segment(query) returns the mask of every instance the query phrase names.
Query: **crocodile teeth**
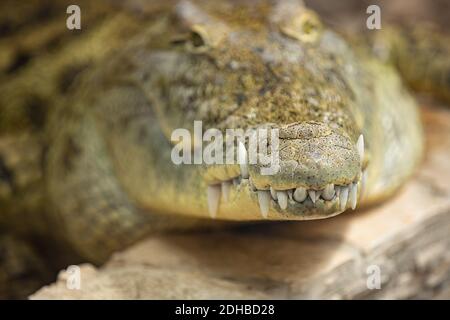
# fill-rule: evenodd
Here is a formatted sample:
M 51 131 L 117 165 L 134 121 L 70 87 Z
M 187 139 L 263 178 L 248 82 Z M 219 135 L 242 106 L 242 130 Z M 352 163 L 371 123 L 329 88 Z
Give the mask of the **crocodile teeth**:
M 288 196 L 286 191 L 277 191 L 277 195 L 278 201 L 280 208 L 284 210 L 285 209 L 287 208 L 288 200 Z
M 253 182 L 251 178 L 248 179 L 249 185 L 252 191 L 257 191 L 257 189 Z
M 357 202 L 357 184 L 353 183 L 348 187 L 350 188 L 349 197 L 349 201 L 351 205 L 352 210 L 354 210 L 356 208 Z
M 241 142 L 239 142 L 238 157 L 238 161 L 240 165 L 241 177 L 247 179 L 249 176 L 248 170 L 247 155 L 247 151 L 243 143 Z
M 217 214 L 221 193 L 221 186 L 219 185 L 209 185 L 207 189 L 207 197 L 209 214 L 211 218 L 215 218 Z
M 361 134 L 358 139 L 356 145 L 358 153 L 360 157 L 360 164 L 362 165 L 364 158 L 364 139 L 362 134 Z
M 293 190 L 291 189 L 289 190 L 287 190 L 288 198 L 291 200 L 293 200 Z
M 339 200 L 340 204 L 340 209 L 341 211 L 345 210 L 347 203 L 349 191 L 349 187 L 341 187 L 340 190 Z
M 224 202 L 227 202 L 229 199 L 229 195 L 231 186 L 231 182 L 227 181 L 223 181 L 221 185 L 222 189 L 222 195 Z
M 334 184 L 327 184 L 325 188 L 322 193 L 322 197 L 326 200 L 332 200 L 335 194 Z
M 308 190 L 308 194 L 313 203 L 317 202 L 316 201 L 316 194 L 315 190 Z
M 258 198 L 260 209 L 261 215 L 265 218 L 267 218 L 270 203 L 271 195 L 269 191 L 260 191 L 262 190 L 258 191 Z
M 277 192 L 272 188 L 274 187 L 270 187 L 270 191 L 271 195 L 274 200 L 277 200 Z
M 307 195 L 306 189 L 302 187 L 297 187 L 299 188 L 296 188 L 294 193 L 293 196 L 294 200 L 298 202 L 302 202 L 306 199 Z
M 322 191 L 317 191 L 315 192 L 316 194 L 315 193 L 316 201 L 319 200 L 320 196 L 322 195 Z
M 362 198 L 364 195 L 365 189 L 366 191 L 367 175 L 367 171 L 364 171 L 362 175 L 361 182 L 360 198 Z

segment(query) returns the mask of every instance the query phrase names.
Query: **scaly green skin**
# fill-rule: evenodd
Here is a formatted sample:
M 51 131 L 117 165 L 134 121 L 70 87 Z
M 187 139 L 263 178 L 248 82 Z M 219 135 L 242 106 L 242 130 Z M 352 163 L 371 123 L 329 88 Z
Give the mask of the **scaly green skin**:
M 49 225 L 84 256 L 94 261 L 101 261 L 112 252 L 124 247 L 151 232 L 173 228 L 187 228 L 200 222 L 188 217 L 209 218 L 207 195 L 207 187 L 241 176 L 240 166 L 174 165 L 170 158 L 173 145 L 169 137 L 175 128 L 191 128 L 195 120 L 203 120 L 203 129 L 256 128 L 267 125 L 280 129 L 281 171 L 275 175 L 261 176 L 259 165 L 249 165 L 250 179 L 241 179 L 231 189 L 228 201 L 221 200 L 216 219 L 239 221 L 250 220 L 304 220 L 331 217 L 351 207 L 350 203 L 342 205 L 342 199 L 335 195 L 330 201 L 319 197 L 314 204 L 310 197 L 300 203 L 289 198 L 285 210 L 272 198 L 267 216 L 260 213 L 258 191 L 268 193 L 269 188 L 287 190 L 302 187 L 320 192 L 328 185 L 343 186 L 354 185 L 363 205 L 387 197 L 400 187 L 411 174 L 421 158 L 423 146 L 421 127 L 414 101 L 404 88 L 394 69 L 360 50 L 352 50 L 342 38 L 323 27 L 316 15 L 300 5 L 292 7 L 272 6 L 266 1 L 246 1 L 230 9 L 231 0 L 212 4 L 207 1 L 191 1 L 173 5 L 151 5 L 145 17 L 120 43 L 121 49 L 112 54 L 99 54 L 95 67 L 81 74 L 66 93 L 49 95 L 52 105 L 45 123 L 45 134 L 40 138 L 46 147 L 42 151 L 43 160 L 41 205 L 45 210 Z M 360 159 L 356 144 L 362 133 L 365 141 L 364 159 Z M 103 37 L 104 51 L 116 46 Z M 364 171 L 367 177 L 364 194 L 360 191 Z

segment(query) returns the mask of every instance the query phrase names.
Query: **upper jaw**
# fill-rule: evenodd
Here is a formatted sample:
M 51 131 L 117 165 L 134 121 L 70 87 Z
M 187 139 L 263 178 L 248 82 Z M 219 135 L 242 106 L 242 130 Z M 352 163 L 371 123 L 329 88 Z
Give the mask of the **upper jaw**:
M 255 183 L 255 176 L 246 164 L 240 165 L 240 174 L 230 179 L 226 179 L 209 184 L 207 193 L 208 197 L 208 208 L 211 217 L 216 217 L 219 207 L 220 202 L 225 202 L 229 201 L 231 188 L 248 188 L 250 192 L 250 197 L 249 201 L 258 201 L 260 212 L 262 218 L 277 219 L 313 219 L 329 217 L 340 213 L 349 208 L 355 209 L 359 200 L 365 191 L 366 175 L 366 167 L 363 135 L 360 135 L 354 146 L 359 158 L 359 168 L 353 176 L 349 179 L 339 181 L 335 183 L 331 181 L 325 184 L 312 186 L 307 184 L 292 185 L 268 184 Z

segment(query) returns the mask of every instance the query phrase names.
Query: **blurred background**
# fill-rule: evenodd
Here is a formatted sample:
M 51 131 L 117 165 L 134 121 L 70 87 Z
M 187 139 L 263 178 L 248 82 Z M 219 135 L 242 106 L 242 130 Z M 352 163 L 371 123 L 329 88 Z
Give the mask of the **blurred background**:
M 450 169 L 447 163 L 450 155 L 450 116 L 448 106 L 427 96 L 416 96 L 422 105 L 429 149 L 425 163 L 417 177 L 403 193 L 389 203 L 363 212 L 358 218 L 348 215 L 327 221 L 309 222 L 243 227 L 238 230 L 207 234 L 151 239 L 107 264 L 101 274 L 104 279 L 116 279 L 117 273 L 121 274 L 122 282 L 102 282 L 95 272 L 86 271 L 93 286 L 123 293 L 113 297 L 127 298 L 126 279 L 132 282 L 142 282 L 144 298 L 195 297 L 320 298 L 450 298 L 450 263 L 448 255 L 449 202 L 450 196 L 448 173 Z M 13 90 L 11 86 L 34 61 L 55 53 L 76 37 L 83 37 L 83 33 L 102 21 L 110 7 L 101 3 L 115 3 L 115 10 L 139 10 L 153 0 L 97 1 L 31 0 L 1 0 L 0 5 L 0 95 L 7 96 Z M 62 246 L 48 247 L 41 238 L 16 239 L 0 222 L 0 298 L 24 299 L 45 285 L 56 281 L 58 272 L 69 264 L 84 262 Z M 382 26 L 392 24 L 433 24 L 446 33 L 450 22 L 450 0 L 339 1 L 325 0 L 312 0 L 305 3 L 320 14 L 325 24 L 343 33 L 364 31 L 367 17 L 366 8 L 373 3 L 381 6 Z M 387 289 L 383 291 L 366 291 L 363 274 L 370 262 L 383 265 L 388 275 L 383 280 Z M 72 292 L 64 291 L 64 285 L 60 283 L 49 290 L 40 291 L 35 298 L 101 298 L 90 291 Z M 66 9 L 69 4 L 78 4 L 86 14 L 83 18 L 83 30 L 68 33 L 65 27 Z M 36 95 L 28 98 L 27 105 L 35 128 L 39 129 L 45 121 L 45 97 Z M 77 74 L 90 66 L 82 64 L 69 69 L 62 77 L 60 92 L 64 93 Z M 198 286 L 193 295 L 177 296 L 171 291 L 190 282 Z M 0 217 L 15 217 L 1 203 L 1 194 L 9 192 L 0 185 Z M 190 273 L 199 265 L 206 266 L 208 275 L 199 277 Z M 0 122 L 5 129 L 14 119 L 14 114 L 7 119 L 0 114 Z M 8 143 L 6 132 L 0 131 L 0 148 Z M 137 270 L 134 276 L 126 272 L 128 264 Z M 140 274 L 144 263 L 151 265 L 151 270 Z M 18 199 L 17 208 L 26 207 L 26 200 Z M 8 129 L 19 133 L 22 126 L 16 124 Z M 0 99 L 0 111 L 9 101 Z M 7 178 L 7 173 L 0 167 L 0 177 Z M 123 26 L 125 32 L 132 32 L 134 27 Z M 144 262 L 136 262 L 137 256 L 145 256 Z M 178 279 L 171 283 L 166 277 Z M 239 245 L 242 251 L 235 252 Z

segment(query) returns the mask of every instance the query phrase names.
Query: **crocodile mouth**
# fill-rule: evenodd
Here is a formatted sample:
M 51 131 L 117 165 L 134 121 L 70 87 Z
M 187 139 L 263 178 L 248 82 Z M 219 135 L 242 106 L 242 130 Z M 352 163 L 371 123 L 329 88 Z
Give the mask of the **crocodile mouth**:
M 261 217 L 265 219 L 269 218 L 269 213 L 271 209 L 282 215 L 286 215 L 293 214 L 302 219 L 301 215 L 307 216 L 308 213 L 317 217 L 327 217 L 339 214 L 350 208 L 354 210 L 365 193 L 367 176 L 367 161 L 363 166 L 364 154 L 364 140 L 361 134 L 356 144 L 356 148 L 360 157 L 361 171 L 349 182 L 344 184 L 340 183 L 329 183 L 325 185 L 312 187 L 305 185 L 287 188 L 282 188 L 270 186 L 263 188 L 257 188 L 253 182 L 246 164 L 240 164 L 240 174 L 232 178 L 208 185 L 207 190 L 208 211 L 211 218 L 216 218 L 220 203 L 226 204 L 230 199 L 230 194 L 233 189 L 237 190 L 248 187 L 251 198 L 258 202 Z

